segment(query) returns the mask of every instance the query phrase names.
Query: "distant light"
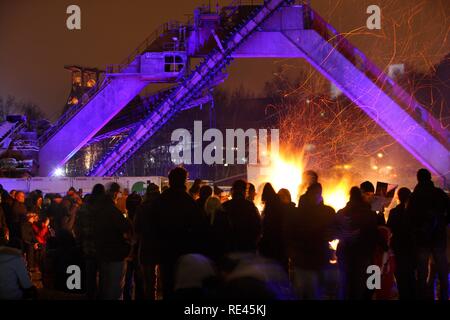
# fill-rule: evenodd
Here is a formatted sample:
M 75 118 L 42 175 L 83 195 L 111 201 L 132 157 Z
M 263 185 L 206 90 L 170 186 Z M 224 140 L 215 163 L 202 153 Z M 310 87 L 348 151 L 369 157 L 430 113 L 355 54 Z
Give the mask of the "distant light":
M 351 169 L 352 166 L 348 164 L 344 164 L 343 168 L 346 170 Z
M 378 170 L 378 166 L 374 165 L 372 167 L 373 170 Z
M 53 173 L 53 176 L 59 177 L 64 176 L 64 170 L 61 168 L 56 168 Z
M 312 101 L 310 99 L 306 99 L 306 103 L 308 104 Z
M 178 41 L 178 38 L 176 37 L 172 37 L 173 42 L 174 41 Z
M 379 158 L 383 158 L 383 152 L 382 154 L 381 152 L 377 154 L 378 159 Z
M 394 168 L 391 166 L 386 166 L 386 169 L 391 170 Z
M 69 104 L 76 105 L 74 104 L 78 104 L 79 100 L 75 97 L 72 97 L 69 102 Z
M 91 88 L 95 86 L 96 82 L 94 79 L 89 79 L 91 80 L 88 80 L 86 84 L 87 86 L 87 87 Z

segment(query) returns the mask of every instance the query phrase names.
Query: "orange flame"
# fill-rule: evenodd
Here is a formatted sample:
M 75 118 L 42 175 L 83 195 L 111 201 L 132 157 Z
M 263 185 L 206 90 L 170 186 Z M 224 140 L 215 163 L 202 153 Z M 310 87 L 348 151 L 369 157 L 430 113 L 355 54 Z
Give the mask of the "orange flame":
M 270 182 L 276 191 L 282 188 L 288 189 L 291 194 L 292 201 L 296 203 L 300 195 L 302 184 L 302 175 L 306 166 L 303 153 L 297 156 L 286 156 L 282 155 L 272 156 L 270 165 L 260 169 L 259 174 L 252 179 L 249 177 L 250 182 L 254 183 L 261 188 L 264 183 Z M 319 177 L 323 187 L 323 193 L 324 203 L 332 207 L 336 210 L 342 209 L 345 205 L 348 199 L 348 193 L 351 186 L 350 179 L 342 178 L 338 180 L 325 177 Z
M 260 172 L 251 182 L 256 183 L 260 189 L 265 182 L 270 182 L 276 191 L 282 188 L 288 189 L 291 194 L 292 201 L 296 203 L 300 195 L 302 180 L 302 175 L 306 165 L 302 154 L 296 157 L 292 156 L 288 157 L 279 155 L 271 157 L 271 165 L 264 168 Z M 319 177 L 323 187 L 323 195 L 324 203 L 334 208 L 336 211 L 344 208 L 348 200 L 349 191 L 351 187 L 351 182 L 349 178 L 333 179 L 326 177 Z M 339 241 L 337 239 L 329 242 L 331 249 L 336 250 Z M 258 208 L 262 209 L 262 204 L 259 202 Z M 335 263 L 334 259 L 329 263 Z

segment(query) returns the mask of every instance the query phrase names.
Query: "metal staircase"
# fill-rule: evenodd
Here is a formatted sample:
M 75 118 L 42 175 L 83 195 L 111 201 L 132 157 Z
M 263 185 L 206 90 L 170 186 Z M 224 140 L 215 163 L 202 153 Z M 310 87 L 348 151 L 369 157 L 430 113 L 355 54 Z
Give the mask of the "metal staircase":
M 24 128 L 26 126 L 24 122 L 16 122 L 14 123 L 6 121 L 1 124 L 0 125 L 0 148 L 8 148 L 13 139 L 14 135 Z

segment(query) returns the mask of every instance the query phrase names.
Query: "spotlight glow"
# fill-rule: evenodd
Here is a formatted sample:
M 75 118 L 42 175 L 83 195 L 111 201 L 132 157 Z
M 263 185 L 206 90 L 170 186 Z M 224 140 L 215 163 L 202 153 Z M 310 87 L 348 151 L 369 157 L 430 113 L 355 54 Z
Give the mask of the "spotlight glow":
M 53 176 L 60 177 L 64 176 L 65 174 L 64 170 L 61 168 L 56 168 L 53 173 Z

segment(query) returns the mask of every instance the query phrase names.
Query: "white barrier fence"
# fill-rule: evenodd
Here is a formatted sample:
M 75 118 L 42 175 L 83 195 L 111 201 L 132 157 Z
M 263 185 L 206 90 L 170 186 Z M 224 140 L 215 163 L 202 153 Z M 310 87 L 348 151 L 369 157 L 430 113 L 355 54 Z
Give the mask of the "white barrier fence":
M 144 193 L 146 188 L 149 183 L 153 183 L 162 188 L 163 185 L 167 183 L 167 178 L 156 176 L 151 176 L 149 177 L 44 177 L 22 178 L 0 178 L 0 183 L 6 191 L 13 190 L 20 190 L 28 193 L 34 190 L 41 190 L 44 194 L 51 193 L 56 193 L 65 194 L 69 188 L 73 187 L 77 190 L 82 189 L 84 194 L 90 193 L 94 185 L 98 183 L 106 185 L 116 181 L 122 188 L 127 188 L 130 192 L 135 191 L 139 193 Z

